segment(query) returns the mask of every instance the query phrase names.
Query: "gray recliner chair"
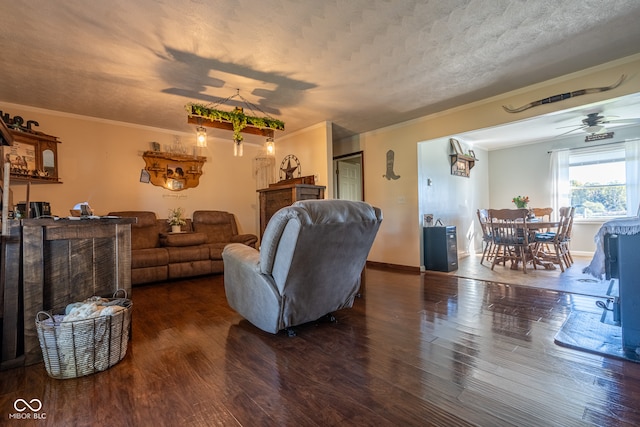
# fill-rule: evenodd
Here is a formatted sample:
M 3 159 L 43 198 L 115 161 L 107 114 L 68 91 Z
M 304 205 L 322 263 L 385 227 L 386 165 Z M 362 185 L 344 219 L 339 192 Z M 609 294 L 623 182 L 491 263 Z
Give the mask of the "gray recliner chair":
M 228 244 L 223 251 L 225 292 L 230 306 L 250 322 L 262 330 L 273 333 L 286 329 L 292 334 L 292 327 L 316 320 L 339 309 L 351 307 L 360 285 L 360 277 L 369 252 L 382 220 L 382 211 L 366 203 L 341 200 L 305 200 L 281 209 L 272 216 L 265 230 L 261 243 L 260 251 L 242 244 Z

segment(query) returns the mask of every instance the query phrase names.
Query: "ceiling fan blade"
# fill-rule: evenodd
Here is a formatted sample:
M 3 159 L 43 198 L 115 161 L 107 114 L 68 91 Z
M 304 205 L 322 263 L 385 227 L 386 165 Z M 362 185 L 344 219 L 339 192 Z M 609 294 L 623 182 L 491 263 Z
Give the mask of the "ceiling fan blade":
M 631 124 L 640 123 L 640 118 L 631 118 L 627 119 L 622 119 L 610 120 L 605 123 L 617 123 L 622 124 L 627 123 Z
M 559 137 L 572 133 L 576 131 L 583 130 L 587 128 L 589 126 L 582 126 L 575 128 L 571 130 L 555 136 L 557 137 L 555 138 Z

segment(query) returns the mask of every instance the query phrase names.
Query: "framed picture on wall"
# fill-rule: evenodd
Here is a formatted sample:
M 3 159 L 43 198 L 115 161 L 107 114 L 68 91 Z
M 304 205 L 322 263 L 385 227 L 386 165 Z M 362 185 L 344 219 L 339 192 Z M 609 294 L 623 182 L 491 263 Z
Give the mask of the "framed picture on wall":
M 37 143 L 19 142 L 14 142 L 13 146 L 8 147 L 4 147 L 5 158 L 10 164 L 10 169 L 12 174 L 29 176 L 27 175 L 32 175 L 39 170 L 36 159 L 37 151 Z
M 150 176 L 149 172 L 145 169 L 142 169 L 141 171 L 140 178 L 140 182 L 145 183 L 149 183 L 150 181 Z

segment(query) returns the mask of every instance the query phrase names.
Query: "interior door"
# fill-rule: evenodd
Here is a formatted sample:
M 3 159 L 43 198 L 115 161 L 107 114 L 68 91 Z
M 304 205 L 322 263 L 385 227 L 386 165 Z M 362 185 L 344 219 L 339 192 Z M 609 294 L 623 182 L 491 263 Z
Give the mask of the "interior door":
M 337 198 L 345 200 L 363 201 L 362 174 L 361 154 L 353 157 L 340 159 L 336 160 L 336 171 L 337 193 Z

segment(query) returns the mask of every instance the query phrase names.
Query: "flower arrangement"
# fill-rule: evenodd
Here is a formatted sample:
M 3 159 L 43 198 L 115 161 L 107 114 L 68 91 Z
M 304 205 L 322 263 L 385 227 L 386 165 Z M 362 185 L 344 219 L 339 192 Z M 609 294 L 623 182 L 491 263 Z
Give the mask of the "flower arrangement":
M 528 196 L 517 196 L 512 199 L 512 201 L 516 206 L 518 208 L 526 208 L 528 203 L 530 201 Z
M 184 217 L 184 213 L 183 208 L 179 207 L 174 209 L 169 209 L 169 213 L 167 221 L 170 225 L 175 226 L 181 226 L 186 224 L 186 221 Z

